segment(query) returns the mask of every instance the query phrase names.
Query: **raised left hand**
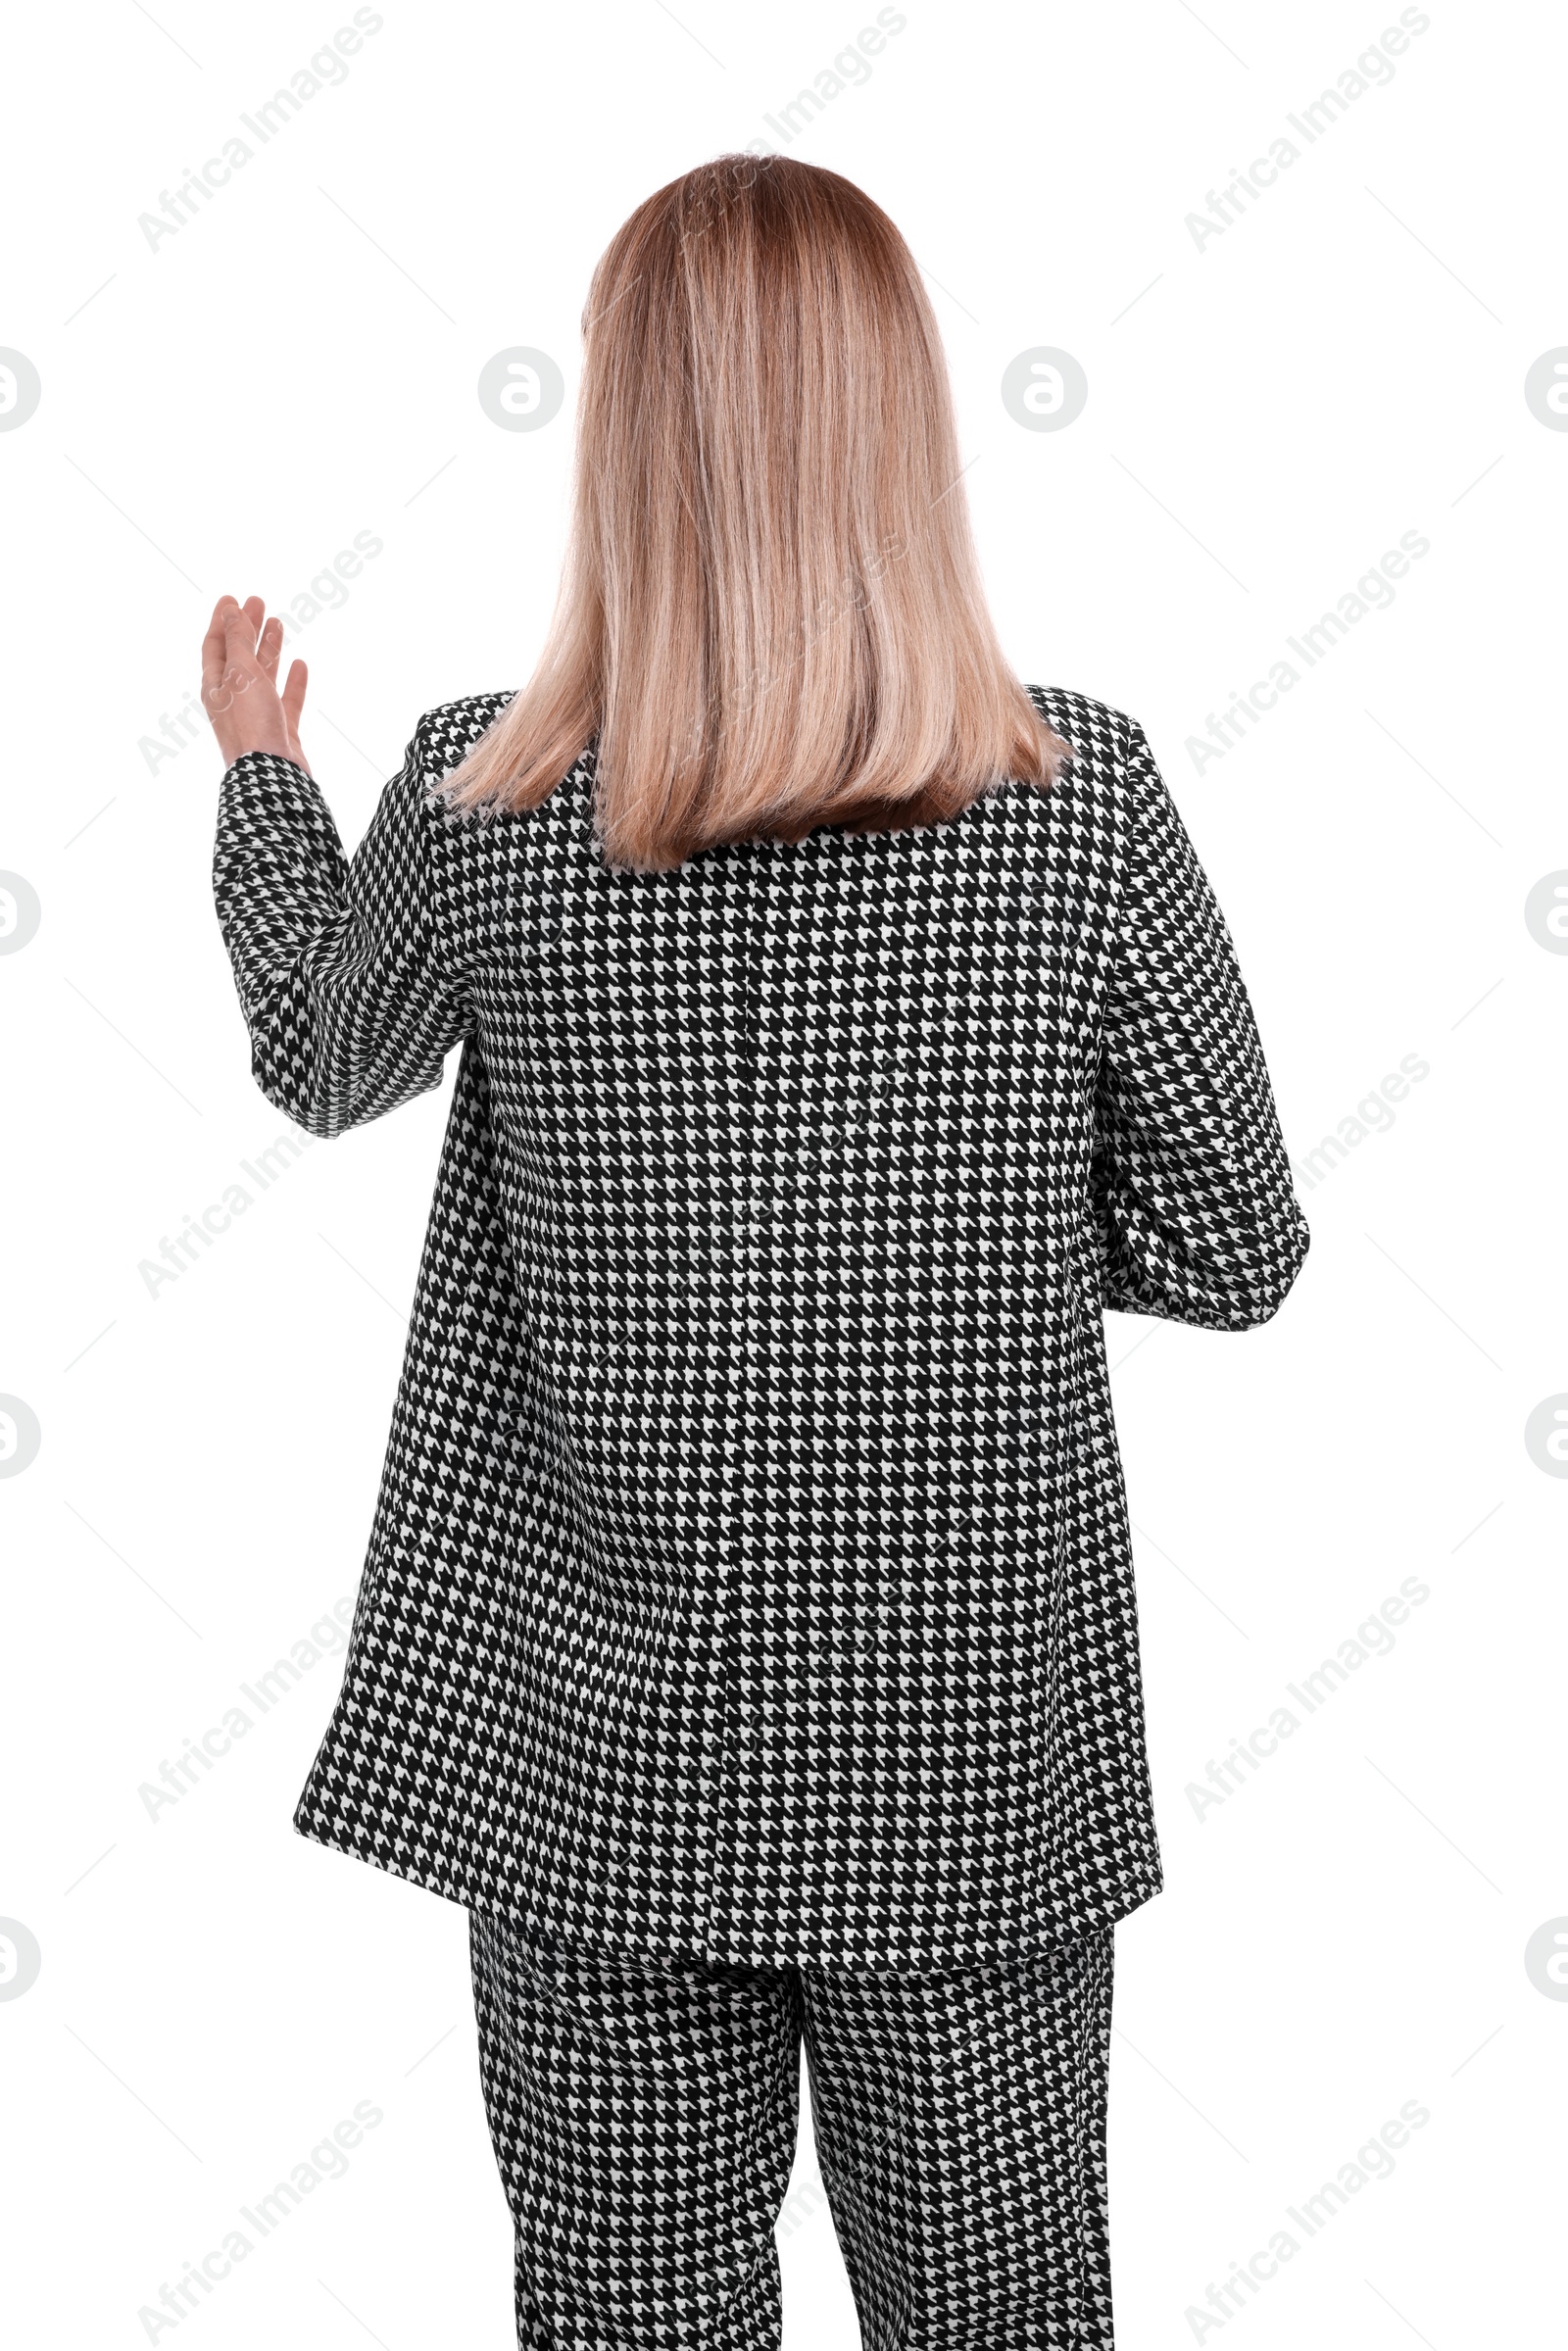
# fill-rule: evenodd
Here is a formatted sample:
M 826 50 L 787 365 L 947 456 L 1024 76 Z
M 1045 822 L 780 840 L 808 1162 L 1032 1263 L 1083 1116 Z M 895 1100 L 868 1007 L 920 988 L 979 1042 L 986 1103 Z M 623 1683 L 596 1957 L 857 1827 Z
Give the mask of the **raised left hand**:
M 203 646 L 202 700 L 227 766 L 247 752 L 262 751 L 289 759 L 310 774 L 298 733 L 308 675 L 305 662 L 292 661 L 281 695 L 276 688 L 276 675 L 284 626 L 279 618 L 265 619 L 264 600 L 251 596 L 242 607 L 231 595 L 219 599 Z

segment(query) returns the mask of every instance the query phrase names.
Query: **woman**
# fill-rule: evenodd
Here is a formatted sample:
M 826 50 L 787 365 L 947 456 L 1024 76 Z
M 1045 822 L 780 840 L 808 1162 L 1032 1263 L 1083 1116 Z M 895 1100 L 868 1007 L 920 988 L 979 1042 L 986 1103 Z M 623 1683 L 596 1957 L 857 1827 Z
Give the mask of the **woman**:
M 587 303 L 573 545 L 550 640 L 529 685 L 427 711 L 352 861 L 299 749 L 304 664 L 275 692 L 280 626 L 224 598 L 205 645 L 205 692 L 225 759 L 214 876 L 261 1089 L 313 1135 L 333 1136 L 439 1084 L 448 1049 L 464 1046 L 341 1698 L 295 1815 L 299 1830 L 468 1906 L 486 2106 L 515 2227 L 519 2344 L 763 2346 L 779 2340 L 774 2223 L 791 2166 L 803 2036 L 821 2169 L 867 2345 L 1110 2345 L 1103 2132 L 1113 1922 L 1157 1891 L 1128 1534 L 1102 1346 L 1104 1306 L 1242 1331 L 1275 1313 L 1307 1249 L 1252 1017 L 1224 922 L 1139 725 L 1077 694 L 1018 685 L 1003 659 L 976 579 L 942 350 L 914 262 L 889 219 L 843 177 L 785 158 L 727 157 L 672 182 L 634 212 L 602 258 Z

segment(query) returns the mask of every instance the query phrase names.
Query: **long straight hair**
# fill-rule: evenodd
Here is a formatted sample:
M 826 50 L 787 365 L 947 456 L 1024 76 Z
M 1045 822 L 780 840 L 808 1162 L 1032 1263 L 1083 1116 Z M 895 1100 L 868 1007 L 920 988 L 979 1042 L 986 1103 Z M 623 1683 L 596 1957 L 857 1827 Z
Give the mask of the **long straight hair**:
M 911 253 L 888 216 L 847 178 L 788 157 L 725 155 L 670 182 L 632 213 L 598 263 L 584 315 L 572 535 L 551 630 L 534 673 L 442 788 L 454 808 L 524 809 L 541 804 L 592 745 L 595 830 L 611 865 L 649 871 L 675 867 L 710 845 L 767 837 L 797 840 L 823 824 L 889 831 L 950 819 L 1005 777 L 1049 789 L 1069 750 L 1047 728 L 1003 656 L 979 584 L 941 337 Z

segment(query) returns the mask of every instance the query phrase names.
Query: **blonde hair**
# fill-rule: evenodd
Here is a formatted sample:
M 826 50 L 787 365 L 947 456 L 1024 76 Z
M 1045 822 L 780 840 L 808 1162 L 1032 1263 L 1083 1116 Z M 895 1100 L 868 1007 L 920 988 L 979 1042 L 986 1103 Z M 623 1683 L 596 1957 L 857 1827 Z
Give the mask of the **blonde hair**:
M 940 334 L 911 254 L 892 220 L 849 179 L 788 157 L 723 156 L 676 179 L 642 203 L 612 239 L 595 270 L 585 315 L 571 540 L 551 630 L 534 674 L 442 787 L 452 807 L 525 809 L 546 800 L 594 740 L 595 829 L 612 865 L 659 871 L 717 843 L 769 837 L 796 840 L 824 823 L 883 831 L 949 819 L 1004 777 L 1049 787 L 1067 755 L 1004 661 L 979 584 Z

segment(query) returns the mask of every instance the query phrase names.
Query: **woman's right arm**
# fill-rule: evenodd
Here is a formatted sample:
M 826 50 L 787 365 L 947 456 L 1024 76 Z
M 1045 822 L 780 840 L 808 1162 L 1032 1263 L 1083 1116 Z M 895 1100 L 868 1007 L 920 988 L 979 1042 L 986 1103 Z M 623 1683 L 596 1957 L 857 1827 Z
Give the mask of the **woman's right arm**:
M 1134 829 L 1104 1015 L 1091 1184 L 1105 1307 L 1219 1329 L 1253 1328 L 1275 1314 L 1305 1259 L 1310 1236 L 1296 1197 L 1256 1027 L 1228 928 L 1141 726 L 1132 725 L 1128 767 L 1135 793 Z

